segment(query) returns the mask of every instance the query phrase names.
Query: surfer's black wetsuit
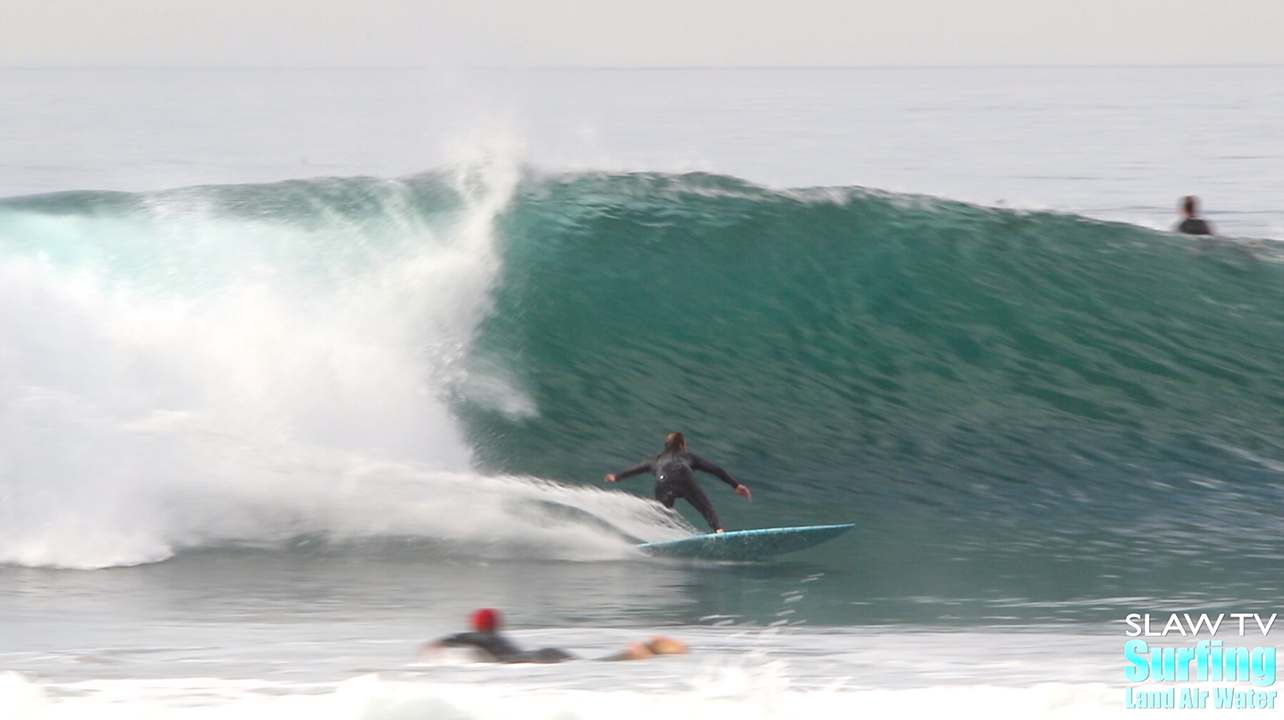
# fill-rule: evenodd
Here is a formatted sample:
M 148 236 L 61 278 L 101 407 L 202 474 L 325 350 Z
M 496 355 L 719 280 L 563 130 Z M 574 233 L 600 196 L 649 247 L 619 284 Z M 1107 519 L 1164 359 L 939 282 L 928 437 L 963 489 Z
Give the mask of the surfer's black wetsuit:
M 677 498 L 684 498 L 696 508 L 714 530 L 722 530 L 722 525 L 712 504 L 698 484 L 693 471 L 697 470 L 713 474 L 734 488 L 740 485 L 726 470 L 694 454 L 684 451 L 667 451 L 615 474 L 620 479 L 646 472 L 652 472 L 656 478 L 655 498 L 668 508 L 673 508 Z
M 497 662 L 514 663 L 555 663 L 575 658 L 572 654 L 557 648 L 547 648 L 531 651 L 521 650 L 505 637 L 496 632 L 462 632 L 442 638 L 436 642 L 440 645 L 450 647 L 472 647 L 481 650 Z
M 1204 220 L 1200 218 L 1188 217 L 1181 222 L 1177 227 L 1177 231 L 1181 233 L 1195 235 L 1212 235 L 1213 233 L 1210 225 Z

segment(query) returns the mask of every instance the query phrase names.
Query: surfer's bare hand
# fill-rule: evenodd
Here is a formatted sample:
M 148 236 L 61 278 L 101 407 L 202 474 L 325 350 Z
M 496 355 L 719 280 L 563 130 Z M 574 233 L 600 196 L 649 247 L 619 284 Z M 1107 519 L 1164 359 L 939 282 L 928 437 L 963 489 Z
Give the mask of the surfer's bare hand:
M 605 482 L 610 483 L 617 482 L 618 478 L 615 474 L 607 474 L 605 477 Z
M 747 499 L 752 499 L 752 495 L 748 487 L 742 484 L 735 486 L 735 493 Z

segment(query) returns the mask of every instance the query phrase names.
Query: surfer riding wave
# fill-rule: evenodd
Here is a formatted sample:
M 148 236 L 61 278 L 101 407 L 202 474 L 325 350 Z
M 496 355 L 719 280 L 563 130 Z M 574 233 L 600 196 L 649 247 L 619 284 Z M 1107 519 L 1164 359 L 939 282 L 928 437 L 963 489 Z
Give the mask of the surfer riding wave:
M 677 498 L 682 497 L 697 509 L 716 533 L 724 532 L 723 526 L 712 504 L 699 485 L 694 474 L 697 470 L 715 475 L 732 487 L 738 495 L 751 500 L 752 495 L 748 487 L 737 481 L 724 469 L 688 451 L 683 433 L 674 432 L 666 436 L 663 453 L 616 473 L 606 474 L 605 481 L 610 483 L 645 472 L 652 472 L 656 478 L 655 499 L 666 507 L 672 509 Z

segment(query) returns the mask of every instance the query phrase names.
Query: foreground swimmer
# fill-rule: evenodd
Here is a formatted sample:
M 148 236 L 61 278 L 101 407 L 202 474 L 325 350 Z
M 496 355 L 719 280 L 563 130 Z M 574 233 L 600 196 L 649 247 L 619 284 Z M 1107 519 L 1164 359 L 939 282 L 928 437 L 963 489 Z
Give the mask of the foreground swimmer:
M 461 647 L 473 648 L 480 651 L 487 660 L 506 663 L 557 663 L 577 657 L 559 648 L 547 648 L 531 651 L 522 650 L 498 632 L 503 620 L 497 610 L 487 608 L 477 610 L 470 615 L 469 621 L 474 630 L 470 632 L 457 633 L 423 645 L 421 649 L 421 656 L 433 654 L 442 648 Z M 685 654 L 688 647 L 680 641 L 662 636 L 656 636 L 644 643 L 634 643 L 623 651 L 600 659 L 609 661 L 642 659 L 660 655 Z
M 697 509 L 716 533 L 723 533 L 724 529 L 711 503 L 698 484 L 693 471 L 697 470 L 713 474 L 734 488 L 737 494 L 747 499 L 752 497 L 749 488 L 736 480 L 725 470 L 687 451 L 685 438 L 681 432 L 672 432 L 665 438 L 664 452 L 619 472 L 606 475 L 604 480 L 609 483 L 645 472 L 652 472 L 656 478 L 655 499 L 672 510 L 677 497 L 684 498 Z

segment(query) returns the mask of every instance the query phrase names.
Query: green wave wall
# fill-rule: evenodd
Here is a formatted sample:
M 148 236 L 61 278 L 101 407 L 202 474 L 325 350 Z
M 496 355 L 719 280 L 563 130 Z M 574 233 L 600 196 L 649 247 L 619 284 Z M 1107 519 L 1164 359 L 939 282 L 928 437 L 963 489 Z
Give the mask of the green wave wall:
M 1278 252 L 1261 242 L 1201 240 L 1065 214 L 1015 211 L 855 189 L 767 190 L 722 176 L 580 175 L 529 180 L 501 220 L 505 262 L 491 314 L 471 347 L 475 363 L 502 366 L 538 408 L 534 415 L 506 414 L 461 397 L 458 406 L 482 462 L 495 469 L 586 482 L 657 451 L 666 431 L 685 431 L 693 450 L 725 466 L 756 491 L 756 503 L 745 504 L 712 479 L 705 485 L 732 527 L 857 521 L 886 564 L 898 557 L 967 562 L 1013 557 L 1021 573 L 1047 561 L 1089 562 L 1088 574 L 1131 565 L 1175 567 L 1192 555 L 1205 567 L 1248 556 L 1282 570 L 1281 471 L 1284 466 L 1284 269 Z M 651 492 L 641 478 L 630 489 Z

